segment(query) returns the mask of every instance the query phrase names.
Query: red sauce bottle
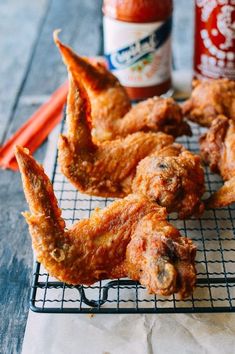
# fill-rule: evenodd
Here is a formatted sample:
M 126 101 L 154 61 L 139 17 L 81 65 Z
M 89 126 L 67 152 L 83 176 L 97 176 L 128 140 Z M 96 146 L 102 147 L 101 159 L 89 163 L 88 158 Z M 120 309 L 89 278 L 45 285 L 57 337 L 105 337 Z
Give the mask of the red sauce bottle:
M 214 79 L 226 77 L 235 81 L 235 0 L 215 0 L 211 1 L 205 0 L 195 0 L 195 38 L 194 61 L 194 74 L 196 78 L 200 79 L 207 78 Z
M 171 87 L 171 36 L 172 22 L 173 0 L 104 0 L 103 4 L 104 22 L 104 49 L 109 68 L 119 79 L 122 84 L 126 88 L 129 95 L 132 99 L 142 99 L 156 95 L 160 95 L 168 91 Z

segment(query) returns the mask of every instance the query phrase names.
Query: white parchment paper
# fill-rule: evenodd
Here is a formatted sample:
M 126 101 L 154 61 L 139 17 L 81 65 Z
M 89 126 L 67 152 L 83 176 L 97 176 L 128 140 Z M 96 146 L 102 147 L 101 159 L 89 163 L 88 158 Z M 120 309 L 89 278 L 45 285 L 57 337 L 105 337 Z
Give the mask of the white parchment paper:
M 28 319 L 22 354 L 76 354 L 74 353 L 88 354 L 94 353 L 99 354 L 121 354 L 125 353 L 129 354 L 166 354 L 170 353 L 191 354 L 203 353 L 224 354 L 231 354 L 235 353 L 235 314 L 211 314 L 185 315 L 181 314 L 173 315 L 97 315 L 92 316 L 76 314 L 71 315 L 39 314 L 30 312 Z

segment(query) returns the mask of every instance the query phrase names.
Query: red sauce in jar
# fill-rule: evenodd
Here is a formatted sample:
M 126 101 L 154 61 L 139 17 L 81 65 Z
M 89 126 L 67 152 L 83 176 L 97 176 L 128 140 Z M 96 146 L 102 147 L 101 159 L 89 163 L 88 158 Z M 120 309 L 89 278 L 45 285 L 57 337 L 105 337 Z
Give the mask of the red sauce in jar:
M 104 0 L 103 4 L 104 22 L 104 49 L 109 68 L 119 79 L 132 99 L 141 99 L 165 93 L 171 88 L 171 36 L 172 22 L 173 0 Z

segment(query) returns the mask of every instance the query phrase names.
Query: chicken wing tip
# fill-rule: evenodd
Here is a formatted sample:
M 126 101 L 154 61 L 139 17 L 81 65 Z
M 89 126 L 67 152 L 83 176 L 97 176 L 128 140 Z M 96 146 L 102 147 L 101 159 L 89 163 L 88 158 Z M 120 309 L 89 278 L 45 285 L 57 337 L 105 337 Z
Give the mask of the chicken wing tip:
M 67 66 L 68 62 L 67 62 L 69 58 L 71 58 L 72 54 L 73 56 L 74 54 L 72 50 L 68 45 L 67 47 L 64 43 L 63 44 L 59 38 L 59 34 L 61 31 L 61 29 L 57 29 L 53 31 L 53 39 L 61 54 L 65 65 Z
M 55 29 L 53 32 L 53 39 L 56 44 L 56 45 L 60 46 L 62 44 L 60 40 L 59 39 L 59 35 L 58 37 L 59 33 L 63 30 L 59 29 Z
M 14 149 L 15 156 L 20 169 L 23 167 L 26 161 L 26 159 L 30 157 L 30 153 L 29 149 L 26 148 L 19 145 L 16 145 Z
M 14 149 L 16 155 L 26 154 L 29 155 L 29 149 L 26 148 L 20 145 L 16 145 Z
M 26 178 L 25 177 L 27 173 L 28 177 L 29 175 L 33 176 L 34 175 L 44 175 L 44 172 L 42 166 L 36 161 L 27 148 L 17 145 L 15 148 L 15 156 L 18 163 L 20 172 L 21 172 L 22 177 Z

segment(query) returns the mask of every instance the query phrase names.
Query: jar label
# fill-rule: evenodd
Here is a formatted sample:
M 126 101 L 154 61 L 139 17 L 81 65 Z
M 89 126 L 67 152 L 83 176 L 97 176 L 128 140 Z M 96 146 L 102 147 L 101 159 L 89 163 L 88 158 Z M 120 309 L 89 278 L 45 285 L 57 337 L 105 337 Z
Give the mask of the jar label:
M 215 0 L 211 1 L 205 0 L 196 0 L 196 21 L 195 44 L 195 48 L 194 67 L 195 73 L 198 78 L 204 77 L 209 78 L 214 78 L 227 77 L 230 79 L 235 79 L 235 0 Z
M 118 78 L 124 86 L 133 87 L 143 87 L 152 86 L 163 83 L 169 79 L 171 74 L 171 38 L 172 20 L 171 16 L 166 22 L 142 23 L 132 23 L 115 20 L 108 17 L 104 16 L 104 49 L 109 68 Z

